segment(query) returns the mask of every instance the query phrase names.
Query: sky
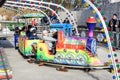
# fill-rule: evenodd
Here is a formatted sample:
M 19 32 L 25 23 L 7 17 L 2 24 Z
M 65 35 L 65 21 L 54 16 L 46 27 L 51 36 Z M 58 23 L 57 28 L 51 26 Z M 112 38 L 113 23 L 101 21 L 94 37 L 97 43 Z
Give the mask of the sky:
M 112 2 L 110 3 L 120 2 L 120 0 L 109 0 Z

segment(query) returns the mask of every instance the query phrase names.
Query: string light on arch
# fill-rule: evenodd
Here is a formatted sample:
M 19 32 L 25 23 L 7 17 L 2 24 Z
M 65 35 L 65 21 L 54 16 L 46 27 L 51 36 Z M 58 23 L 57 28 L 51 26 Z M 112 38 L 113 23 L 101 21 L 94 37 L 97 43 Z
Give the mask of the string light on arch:
M 96 19 L 98 19 L 97 21 L 99 22 L 100 27 L 103 27 L 105 30 L 104 32 L 105 32 L 105 34 L 107 34 L 107 35 L 104 36 L 106 37 L 107 43 L 106 45 L 110 51 L 110 54 L 108 55 L 108 58 L 110 58 L 111 61 L 112 61 L 112 65 L 110 65 L 110 68 L 112 68 L 113 69 L 113 73 L 115 74 L 112 76 L 113 79 L 117 79 L 118 80 L 118 78 L 120 78 L 120 76 L 118 75 L 119 70 L 116 68 L 116 62 L 118 62 L 117 56 L 114 53 L 113 51 L 115 51 L 114 48 L 112 48 L 112 46 L 113 44 L 111 45 L 112 42 L 111 42 L 113 39 L 110 39 L 107 28 L 108 25 L 106 26 L 106 20 L 108 19 L 104 16 L 104 12 L 103 13 L 100 7 L 98 7 L 98 4 L 93 4 L 94 2 L 93 2 L 94 0 L 91 2 L 89 0 L 82 0 L 82 2 L 84 2 L 84 3 L 89 3 L 90 6 L 89 6 L 89 8 L 93 12 L 93 14 L 98 13 L 95 15 Z M 98 17 L 100 17 L 100 21 Z M 97 11 L 95 12 L 95 11 Z M 97 15 L 97 14 L 99 14 Z M 94 11 L 95 10 L 95 11 Z M 101 12 L 100 11 L 101 11 Z M 104 16 L 104 17 L 103 16 Z

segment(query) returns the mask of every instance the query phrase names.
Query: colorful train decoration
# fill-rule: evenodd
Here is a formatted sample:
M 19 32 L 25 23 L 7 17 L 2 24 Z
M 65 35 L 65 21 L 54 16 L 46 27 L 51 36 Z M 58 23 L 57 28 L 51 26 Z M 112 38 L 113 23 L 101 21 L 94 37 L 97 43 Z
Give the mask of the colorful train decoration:
M 113 74 L 113 79 L 117 79 L 118 80 L 118 73 L 116 65 L 120 65 L 115 63 L 117 62 L 114 61 L 116 61 L 114 57 L 116 56 L 113 56 L 117 54 L 115 53 L 114 53 L 112 48 L 111 41 L 110 41 L 107 29 L 107 27 L 103 18 L 103 12 L 99 13 L 101 12 L 98 12 L 101 10 L 98 6 L 97 4 L 93 4 L 94 1 L 86 0 L 82 0 L 82 4 L 86 4 L 84 5 L 88 8 L 94 13 L 97 20 L 100 25 L 100 27 L 103 27 L 105 31 L 107 42 L 108 40 L 107 45 L 109 50 L 107 52 L 111 53 L 109 55 L 110 61 L 111 63 L 110 68 L 114 69 L 113 73 L 114 75 Z M 94 50 L 96 51 L 95 48 L 97 48 L 93 46 L 93 49 L 91 45 L 96 45 L 96 41 L 93 37 L 94 40 L 92 41 L 89 37 L 90 36 L 87 37 L 85 41 L 87 41 L 86 43 L 90 42 L 89 43 L 89 47 L 87 46 L 88 47 L 84 46 L 86 47 L 85 50 L 82 50 L 87 53 L 89 52 L 93 54 L 94 53 L 94 55 L 94 56 L 89 58 L 89 61 L 92 60 L 95 62 L 95 58 L 97 58 L 99 60 L 95 55 Z M 66 12 L 67 15 L 69 19 L 73 25 L 74 27 L 75 25 L 75 30 L 77 31 L 76 27 L 77 23 L 75 21 L 73 17 L 68 10 L 67 10 L 63 7 L 62 7 L 59 5 L 52 3 L 50 3 L 50 5 L 55 6 L 62 9 L 65 13 Z M 34 3 L 39 6 L 41 6 L 38 4 L 44 4 L 42 5 L 46 4 L 44 5 L 49 5 L 49 2 L 45 2 L 39 1 L 41 2 L 32 1 L 31 3 L 31 0 L 29 4 L 31 5 L 30 7 L 28 4 L 27 8 L 31 9 L 31 7 L 33 3 Z M 27 5 L 19 6 L 22 2 L 18 2 L 21 3 L 17 5 L 13 5 L 17 7 L 20 6 L 18 7 L 23 7 L 23 8 Z M 41 61 L 43 58 L 43 56 L 41 56 L 40 59 Z M 12 5 L 10 3 L 9 6 L 12 6 L 13 4 Z M 36 9 L 36 5 L 35 8 L 38 12 L 39 10 Z M 27 41 L 29 39 L 25 37 Z M 36 44 L 36 42 L 34 45 L 35 48 Z M 55 63 L 55 62 L 54 60 L 51 61 Z M 13 3 L 15 4 L 19 1 L 16 1 L 16 3 Z M 32 44 L 29 46 L 33 46 Z M 43 49 L 39 49 L 37 50 L 41 50 Z M 93 53 L 91 51 L 92 48 Z M 20 41 L 17 42 L 20 43 Z M 44 41 L 42 42 L 43 44 L 44 42 Z M 31 52 L 31 50 L 28 51 Z M 34 53 L 37 54 L 37 53 L 38 52 Z M 94 60 L 92 59 L 93 57 L 94 59 Z M 69 36 L 72 37 L 74 36 Z M 87 55 L 89 56 L 88 53 Z M 36 58 L 38 57 L 37 55 Z M 89 38 L 89 40 L 87 39 Z M 41 41 L 42 41 L 41 39 L 40 43 Z M 87 43 L 86 45 L 88 45 Z M 36 48 L 38 48 L 37 46 Z M 25 50 L 27 49 L 23 49 Z M 25 52 L 27 51 L 23 51 Z M 28 52 L 27 54 L 29 54 Z M 54 56 L 53 60 L 54 58 L 55 58 Z M 88 64 L 90 64 L 89 62 Z M 100 9 L 97 9 L 98 8 Z M 102 13 L 102 16 L 101 14 Z M 19 45 L 18 46 L 19 48 Z
M 52 53 L 48 50 L 48 45 L 43 41 L 45 40 L 40 39 L 36 39 L 30 40 L 25 36 L 23 37 L 19 36 L 18 40 L 18 44 L 15 40 L 15 45 L 16 47 L 16 42 L 18 45 L 18 50 L 25 56 L 35 56 L 35 59 L 38 61 L 42 61 L 56 63 L 62 64 L 77 65 L 88 66 L 86 65 L 97 66 L 104 65 L 104 63 L 100 61 L 98 57 L 96 55 L 96 49 L 97 44 L 96 40 L 93 36 L 94 27 L 96 26 L 96 21 L 94 17 L 90 17 L 89 19 L 88 17 L 87 23 L 89 31 L 89 33 L 87 38 L 83 38 L 72 35 L 72 25 L 68 24 L 53 24 L 51 25 L 51 29 L 57 29 L 58 31 L 58 37 L 57 42 L 55 46 L 56 50 L 54 54 Z M 15 39 L 17 40 L 16 37 Z

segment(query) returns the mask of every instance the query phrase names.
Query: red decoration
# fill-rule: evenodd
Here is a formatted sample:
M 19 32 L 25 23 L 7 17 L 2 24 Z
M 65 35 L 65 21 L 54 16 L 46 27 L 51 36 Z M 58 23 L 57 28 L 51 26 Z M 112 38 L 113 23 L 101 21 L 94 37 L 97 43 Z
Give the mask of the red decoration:
M 94 0 L 91 0 L 92 3 L 94 3 Z
M 99 6 L 98 10 L 101 11 L 101 8 Z
M 116 50 L 113 46 L 113 51 L 117 51 Z
M 119 68 L 118 73 L 120 73 L 120 69 Z
M 31 2 L 31 4 L 34 4 L 34 2 Z
M 107 30 L 110 31 L 111 30 L 110 27 L 107 27 Z
M 113 38 L 111 36 L 110 40 L 113 41 Z
M 118 60 L 118 59 L 116 59 L 115 61 L 117 64 Z
M 102 19 L 107 20 L 107 18 L 105 17 Z
M 22 0 L 23 3 L 25 3 L 25 0 Z
M 87 21 L 87 23 L 96 23 L 96 19 L 93 17 L 89 17 Z

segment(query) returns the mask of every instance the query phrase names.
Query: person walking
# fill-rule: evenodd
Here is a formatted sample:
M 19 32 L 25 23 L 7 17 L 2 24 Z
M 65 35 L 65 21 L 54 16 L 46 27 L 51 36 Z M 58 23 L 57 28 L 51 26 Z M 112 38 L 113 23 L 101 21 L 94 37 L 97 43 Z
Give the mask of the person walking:
M 109 21 L 109 25 L 108 25 L 110 28 L 113 34 L 114 44 L 115 42 L 115 48 L 118 49 L 119 49 L 119 37 L 120 25 L 117 15 L 118 14 L 113 14 L 113 16 L 111 20 Z

